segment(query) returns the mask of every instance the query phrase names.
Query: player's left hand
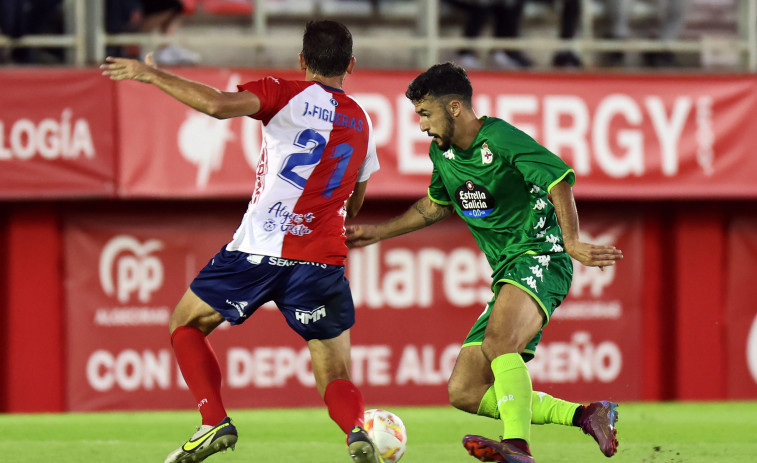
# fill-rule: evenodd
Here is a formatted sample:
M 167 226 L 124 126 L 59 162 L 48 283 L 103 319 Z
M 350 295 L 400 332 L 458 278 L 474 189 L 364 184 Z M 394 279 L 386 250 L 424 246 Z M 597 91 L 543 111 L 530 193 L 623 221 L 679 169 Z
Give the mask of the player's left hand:
M 118 81 L 123 80 L 134 80 L 142 82 L 150 82 L 153 74 L 157 67 L 154 60 L 152 51 L 146 55 L 144 62 L 127 58 L 107 57 L 104 64 L 99 67 L 103 70 L 102 75 L 107 76 L 112 80 Z
M 623 258 L 622 251 L 611 245 L 599 245 L 577 241 L 571 244 L 566 243 L 566 250 L 570 256 L 586 266 L 595 266 L 601 269 L 606 266 L 611 266 Z
M 380 236 L 378 232 L 378 227 L 374 225 L 352 225 L 347 227 L 345 232 L 346 238 L 346 244 L 349 249 L 363 247 L 377 242 L 380 240 Z

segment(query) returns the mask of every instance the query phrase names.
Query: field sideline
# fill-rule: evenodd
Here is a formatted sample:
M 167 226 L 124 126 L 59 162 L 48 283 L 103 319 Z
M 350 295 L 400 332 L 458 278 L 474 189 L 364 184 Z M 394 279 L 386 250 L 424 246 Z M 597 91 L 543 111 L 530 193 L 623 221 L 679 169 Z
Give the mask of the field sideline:
M 619 409 L 620 419 L 618 426 L 620 442 L 619 453 L 609 460 L 601 454 L 593 440 L 578 429 L 553 425 L 534 426 L 532 437 L 532 448 L 537 462 L 605 462 L 690 463 L 724 461 L 731 463 L 754 462 L 757 454 L 757 402 L 720 402 L 716 403 L 623 403 Z M 190 436 L 199 420 L 197 412 L 134 412 L 130 413 L 13 414 L 0 415 L 0 454 L 4 463 L 27 463 L 162 462 L 166 455 Z M 328 418 L 326 409 L 309 409 L 279 410 L 234 410 L 230 413 L 241 434 L 236 451 L 210 457 L 208 463 L 283 463 L 292 462 L 329 463 L 350 462 L 338 427 Z M 463 434 L 474 433 L 496 438 L 502 431 L 499 422 L 466 414 L 447 407 L 387 407 L 402 417 L 410 435 L 408 449 L 401 463 L 445 463 L 478 461 L 467 455 L 460 443 Z

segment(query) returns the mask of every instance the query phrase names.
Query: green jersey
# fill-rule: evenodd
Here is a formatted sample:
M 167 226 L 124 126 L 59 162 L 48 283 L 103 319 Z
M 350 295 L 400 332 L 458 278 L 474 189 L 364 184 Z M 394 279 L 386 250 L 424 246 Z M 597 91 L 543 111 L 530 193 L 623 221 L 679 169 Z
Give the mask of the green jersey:
M 451 204 L 468 226 L 495 273 L 500 266 L 527 252 L 542 255 L 564 252 L 562 235 L 553 206 L 548 197 L 551 188 L 563 179 L 574 185 L 575 177 L 573 170 L 563 161 L 526 134 L 503 120 L 484 116 L 482 127 L 470 147 L 464 150 L 453 146 L 444 152 L 433 142 L 430 146 L 429 154 L 434 166 L 428 194 L 432 201 L 445 205 Z

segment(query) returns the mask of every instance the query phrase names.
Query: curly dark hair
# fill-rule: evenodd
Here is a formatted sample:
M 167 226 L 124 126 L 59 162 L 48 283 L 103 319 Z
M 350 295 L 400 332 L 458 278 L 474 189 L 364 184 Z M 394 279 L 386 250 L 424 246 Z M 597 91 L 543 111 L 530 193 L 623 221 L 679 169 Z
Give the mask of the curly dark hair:
M 460 66 L 451 62 L 444 62 L 446 63 L 436 64 L 418 76 L 410 83 L 406 92 L 405 96 L 412 101 L 419 101 L 427 97 L 444 100 L 459 99 L 468 107 L 472 107 L 472 97 L 473 91 L 471 83 L 465 70 Z
M 345 25 L 335 21 L 327 20 L 313 20 L 306 24 L 303 40 L 302 55 L 307 66 L 313 73 L 325 77 L 334 77 L 345 73 L 352 57 L 352 50 L 353 44 L 352 35 Z

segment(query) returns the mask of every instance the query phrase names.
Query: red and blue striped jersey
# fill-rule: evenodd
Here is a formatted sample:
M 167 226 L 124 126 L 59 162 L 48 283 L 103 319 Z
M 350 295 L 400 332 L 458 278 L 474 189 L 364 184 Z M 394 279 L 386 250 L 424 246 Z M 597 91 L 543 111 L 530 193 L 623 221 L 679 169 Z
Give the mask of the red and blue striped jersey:
M 261 99 L 261 109 L 252 116 L 263 123 L 263 138 L 260 158 L 257 166 L 254 190 L 247 211 L 226 250 L 344 266 L 347 250 L 344 233 L 345 205 L 357 182 L 365 181 L 379 168 L 371 121 L 367 113 L 356 101 L 341 90 L 310 81 L 292 81 L 268 77 L 238 86 L 241 91 L 250 91 Z

